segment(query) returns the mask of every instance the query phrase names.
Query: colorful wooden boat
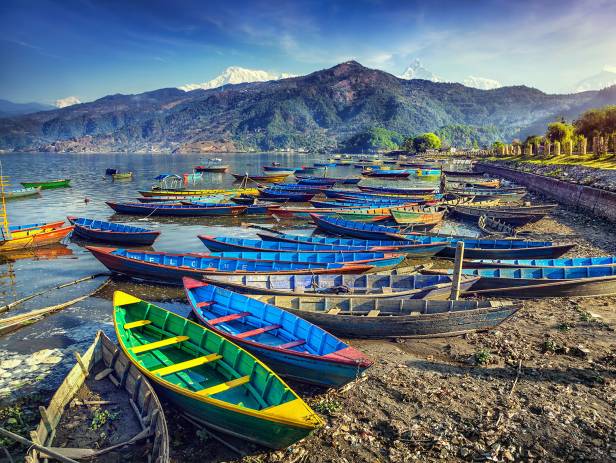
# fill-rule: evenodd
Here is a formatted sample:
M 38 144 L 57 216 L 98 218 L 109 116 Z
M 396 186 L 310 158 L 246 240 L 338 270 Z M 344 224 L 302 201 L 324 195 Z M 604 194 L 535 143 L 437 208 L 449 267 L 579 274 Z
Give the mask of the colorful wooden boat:
M 333 273 L 362 273 L 372 271 L 375 267 L 371 265 L 360 265 L 339 263 L 319 264 L 260 261 L 225 258 L 196 254 L 178 254 L 86 246 L 93 255 L 111 271 L 129 276 L 161 282 L 180 284 L 182 277 L 200 278 L 208 274 L 233 274 L 244 273 L 287 274 L 304 273 L 308 274 Z
M 444 170 L 443 169 L 443 174 L 450 177 L 460 177 L 477 178 L 481 178 L 484 176 L 484 172 L 461 171 Z
M 200 172 L 221 173 L 225 173 L 229 169 L 229 165 L 217 164 L 209 164 L 207 165 L 203 165 L 195 166 L 194 169 L 195 172 Z
M 307 436 L 311 431 L 323 425 L 322 420 L 271 370 L 263 363 L 243 349 L 215 332 L 168 311 L 130 295 L 119 291 L 114 294 L 114 325 L 119 343 L 123 351 L 135 366 L 154 384 L 163 395 L 186 413 L 215 430 L 273 448 L 285 448 Z M 254 333 L 244 333 L 245 338 L 258 333 Z
M 354 245 L 340 244 L 342 245 L 280 241 L 273 241 L 226 237 L 218 237 L 203 235 L 197 236 L 209 250 L 217 252 L 234 251 L 260 251 L 283 252 L 321 252 L 326 253 L 387 252 L 409 254 L 413 257 L 427 257 L 434 256 L 450 244 L 446 242 L 439 242 L 435 239 L 425 243 L 412 242 L 412 244 L 406 244 L 391 246 L 367 245 L 364 240 L 360 240 Z
M 268 185 L 266 188 L 270 190 L 277 190 L 299 192 L 304 192 L 309 193 L 318 194 L 331 187 L 328 185 L 306 185 L 286 183 L 275 183 L 277 184 Z
M 436 194 L 437 189 L 433 187 L 421 188 L 405 188 L 397 187 L 375 186 L 362 185 L 358 187 L 362 191 L 366 192 L 370 192 L 382 194 L 394 194 L 414 196 L 427 195 Z
M 502 201 L 519 201 L 526 195 L 526 191 L 523 189 L 479 189 L 475 188 L 457 189 L 448 188 L 446 192 L 460 196 L 472 196 L 477 199 L 496 198 Z
M 113 181 L 114 180 L 121 180 L 132 179 L 133 175 L 133 172 L 119 172 L 112 174 Z
M 475 331 L 482 331 L 494 328 L 509 318 L 520 309 L 521 305 L 510 302 L 472 301 L 450 301 L 383 298 L 331 298 L 320 296 L 286 296 L 250 295 L 248 296 L 266 303 L 274 305 L 303 318 L 339 336 L 353 338 L 412 338 L 453 336 Z
M 409 173 L 411 176 L 424 177 L 437 177 L 441 175 L 441 170 L 439 169 L 409 169 Z
M 487 200 L 485 201 L 472 202 L 468 204 L 462 204 L 465 206 L 478 208 L 476 209 L 485 213 L 481 215 L 487 215 L 491 212 L 506 212 L 524 214 L 537 214 L 541 213 L 548 214 L 559 206 L 556 204 L 537 205 L 523 206 L 503 206 L 496 204 L 492 206 L 491 201 Z
M 468 220 L 475 222 L 483 215 L 495 219 L 513 226 L 522 226 L 531 223 L 537 222 L 547 215 L 547 212 L 520 213 L 503 210 L 479 208 L 478 207 L 458 206 L 451 206 L 450 208 L 452 215 L 461 219 Z
M 372 169 L 368 170 L 361 171 L 363 176 L 379 178 L 405 178 L 410 175 L 409 171 L 405 170 L 398 170 L 390 169 L 392 170 L 382 169 Z
M 616 294 L 616 265 L 604 266 L 549 267 L 533 268 L 466 269 L 462 269 L 464 274 L 480 277 L 480 280 L 466 293 L 494 296 L 521 298 L 557 297 L 607 296 Z
M 301 191 L 293 191 L 289 190 L 275 189 L 264 188 L 260 190 L 260 196 L 269 200 L 276 201 L 303 202 L 307 202 L 311 200 L 315 195 L 314 193 L 309 193 Z
M 324 178 L 301 178 L 296 175 L 296 178 L 298 178 L 298 185 L 313 186 L 332 186 L 336 184 L 336 179 Z
M 209 203 L 223 203 L 235 197 L 235 194 L 217 194 L 219 195 L 197 196 L 168 196 L 146 197 L 135 198 L 137 199 L 135 201 L 143 203 L 179 203 L 182 201 L 199 201 Z M 254 197 L 249 197 L 254 200 Z
M 259 202 L 251 205 L 245 206 L 246 208 L 242 215 L 256 215 L 269 214 L 277 210 L 283 206 L 278 204 L 263 202 Z M 181 204 L 186 205 L 192 205 L 196 206 L 209 207 L 214 205 L 208 202 L 198 201 L 181 201 Z
M 612 266 L 616 265 L 616 256 L 599 256 L 597 257 L 567 258 L 553 259 L 535 259 L 495 260 L 464 260 L 464 268 L 551 268 L 574 267 L 585 267 L 608 266 Z
M 392 240 L 373 240 L 342 238 L 334 238 L 290 235 L 286 234 L 274 234 L 256 233 L 261 239 L 271 241 L 282 241 L 296 243 L 344 246 L 366 246 L 370 249 L 377 250 L 382 246 L 393 252 L 402 252 L 408 243 L 437 244 L 448 243 L 449 245 L 438 252 L 437 257 L 454 258 L 457 241 L 465 241 L 465 258 L 472 259 L 502 259 L 557 258 L 575 247 L 575 244 L 553 245 L 553 242 L 543 241 L 493 240 L 470 238 L 456 238 L 442 235 L 430 236 L 415 234 L 406 235 L 408 241 Z
M 70 187 L 70 179 L 61 179 L 57 180 L 42 181 L 32 182 L 21 182 L 21 185 L 25 188 L 41 188 L 42 190 L 60 188 L 66 187 Z
M 175 196 L 206 196 L 222 194 L 247 195 L 255 196 L 259 194 L 258 188 L 239 188 L 237 189 L 213 189 L 191 190 L 187 190 L 179 189 L 181 190 L 165 189 L 157 189 L 149 191 L 139 191 L 139 194 L 144 197 Z
M 264 362 L 278 374 L 295 380 L 327 387 L 340 387 L 360 377 L 373 362 L 360 352 L 317 326 L 279 308 L 226 289 L 185 277 L 183 281 L 187 297 L 197 320 L 207 328 L 232 341 Z
M 355 237 L 368 240 L 399 240 L 404 241 L 410 239 L 399 232 L 396 228 L 361 222 L 357 222 L 331 217 L 322 216 L 315 214 L 310 214 L 311 218 L 317 227 L 321 230 L 334 235 Z
M 414 195 L 403 195 L 392 193 L 373 193 L 359 192 L 351 190 L 335 190 L 331 189 L 323 191 L 323 194 L 328 198 L 349 200 L 349 198 L 356 199 L 361 199 L 368 202 L 380 200 L 393 201 L 403 201 L 414 202 L 418 200 L 436 200 L 444 198 L 442 194 Z
M 420 208 L 410 206 L 412 207 L 396 207 L 390 208 L 390 213 L 394 220 L 398 224 L 430 223 L 442 221 L 447 210 L 442 208 Z
M 36 229 L 21 233 L 18 237 L 13 237 L 10 239 L 0 240 L 0 253 L 11 252 L 17 250 L 39 247 L 58 243 L 72 232 L 74 226 L 67 226 L 69 227 L 57 228 L 50 230 Z
M 421 203 L 393 200 L 395 201 L 376 201 L 370 204 L 362 200 L 345 200 L 321 201 L 311 200 L 310 202 L 315 208 L 322 209 L 330 209 L 365 208 L 371 206 L 382 208 L 396 207 L 401 206 L 417 206 Z
M 266 176 L 267 175 L 284 175 L 289 176 L 293 174 L 298 169 L 294 168 L 287 167 L 281 166 L 263 166 L 263 170 Z
M 6 191 L 4 195 L 6 201 L 7 200 L 15 199 L 33 196 L 39 194 L 42 188 L 43 187 L 34 187 L 30 188 L 26 188 L 15 190 L 10 191 Z
M 89 240 L 136 245 L 152 245 L 160 234 L 160 232 L 138 227 L 92 219 L 69 216 L 68 221 L 75 226 L 74 234 L 82 238 Z
M 256 251 L 249 251 L 245 250 L 237 251 L 227 251 L 213 252 L 208 255 L 217 257 L 237 259 L 276 262 L 310 263 L 311 264 L 323 264 L 322 267 L 326 268 L 325 264 L 334 263 L 363 264 L 378 267 L 378 271 L 395 268 L 403 262 L 404 256 L 400 254 L 379 252 L 332 252 L 328 253 L 324 252 L 302 252 L 268 251 L 264 250 Z
M 338 164 L 335 162 L 316 162 L 312 165 L 314 165 L 314 167 L 334 167 Z
M 210 276 L 204 277 L 204 281 L 242 293 L 295 296 L 302 295 L 315 295 L 333 298 L 402 298 L 436 300 L 445 300 L 449 298 L 451 293 L 451 277 L 447 275 L 391 275 L 372 274 L 368 275 L 244 275 Z M 462 276 L 460 290 L 468 290 L 480 277 Z
M 130 215 L 165 216 L 193 217 L 208 216 L 236 216 L 242 214 L 246 210 L 246 206 L 223 204 L 212 204 L 197 206 L 192 206 L 172 204 L 150 203 L 121 203 L 105 202 L 108 206 L 118 213 Z
M 359 183 L 362 179 L 359 177 L 324 177 L 306 176 L 296 173 L 295 177 L 298 179 L 298 183 L 303 184 L 319 184 L 319 182 L 328 182 L 323 184 L 345 184 L 354 185 Z
M 263 176 L 257 175 L 235 174 L 231 174 L 235 179 L 237 181 L 250 181 L 254 183 L 274 183 L 283 182 L 288 176 L 288 174 L 278 175 L 272 175 L 268 176 L 268 175 Z
M 147 453 L 149 460 L 155 463 L 169 463 L 169 434 L 163 408 L 154 389 L 147 380 L 123 353 L 102 331 L 98 331 L 92 344 L 81 356 L 76 352 L 78 362 L 69 372 L 54 394 L 47 408 L 42 407 L 42 418 L 35 431 L 30 434 L 33 442 L 51 449 L 69 458 L 97 458 L 96 452 L 104 449 L 78 448 L 67 447 L 65 441 L 58 441 L 58 434 L 70 435 L 73 428 L 64 430 L 60 428 L 62 422 L 73 424 L 69 417 L 84 410 L 75 409 L 74 401 L 80 402 L 80 392 L 89 389 L 94 390 L 103 399 L 113 399 L 108 403 L 99 405 L 100 412 L 109 414 L 110 408 L 114 412 L 120 412 L 122 422 L 144 431 L 143 440 L 148 439 L 143 446 L 138 443 L 123 449 L 122 457 L 127 460 L 139 459 L 139 452 Z M 31 448 L 26 455 L 26 462 L 33 463 L 48 461 L 47 454 Z M 99 440 L 101 429 L 97 431 L 91 431 L 93 440 Z M 98 386 L 99 381 L 111 383 L 103 386 Z M 118 392 L 126 397 L 118 401 Z M 108 436 L 116 442 L 119 436 Z M 113 456 L 100 454 L 100 459 Z M 136 436 L 128 436 L 127 440 Z
M 9 226 L 9 231 L 12 238 L 18 238 L 24 236 L 28 236 L 33 234 L 34 231 L 38 233 L 50 231 L 60 228 L 64 225 L 64 221 L 63 221 L 47 222 L 37 223 L 33 223 L 18 225 Z M 1 230 L 0 233 L 4 233 Z

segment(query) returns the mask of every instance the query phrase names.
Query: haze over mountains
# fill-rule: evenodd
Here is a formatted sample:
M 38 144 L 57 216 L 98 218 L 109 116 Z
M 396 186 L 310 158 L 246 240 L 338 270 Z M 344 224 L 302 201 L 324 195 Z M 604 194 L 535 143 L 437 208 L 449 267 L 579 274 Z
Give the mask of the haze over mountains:
M 482 142 L 489 143 L 497 139 L 506 140 L 544 131 L 546 122 L 560 117 L 573 118 L 586 109 L 616 103 L 616 88 L 565 95 L 550 95 L 526 86 L 503 87 L 486 91 L 458 84 L 418 79 L 407 80 L 379 70 L 369 69 L 352 60 L 305 76 L 259 82 L 227 84 L 222 88 L 184 90 L 169 88 L 133 95 L 110 95 L 89 103 L 0 120 L 0 149 L 8 150 L 97 152 L 116 151 L 157 152 L 190 152 L 285 149 L 325 150 L 338 148 L 357 133 L 376 127 L 383 127 L 407 135 L 446 128 L 452 133 L 456 127 L 482 132 Z

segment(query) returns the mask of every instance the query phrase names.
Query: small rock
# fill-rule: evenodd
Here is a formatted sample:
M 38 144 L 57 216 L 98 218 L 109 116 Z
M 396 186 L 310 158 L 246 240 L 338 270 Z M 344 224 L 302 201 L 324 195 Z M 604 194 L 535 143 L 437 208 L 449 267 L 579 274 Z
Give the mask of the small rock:
M 515 461 L 515 459 L 511 452 L 509 450 L 505 450 L 502 454 L 503 459 L 504 459 L 508 461 Z
M 1 365 L 3 369 L 11 369 L 16 367 L 22 363 L 22 359 L 11 359 L 7 360 L 4 360 L 0 362 L 0 366 Z
M 461 448 L 459 452 L 461 457 L 464 458 L 466 458 L 471 453 L 470 450 L 464 447 L 462 448 Z

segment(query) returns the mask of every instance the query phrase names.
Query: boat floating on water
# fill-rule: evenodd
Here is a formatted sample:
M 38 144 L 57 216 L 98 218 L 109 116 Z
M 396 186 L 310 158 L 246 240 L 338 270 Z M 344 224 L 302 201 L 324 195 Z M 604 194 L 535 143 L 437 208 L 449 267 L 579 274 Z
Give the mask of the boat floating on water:
M 21 182 L 21 185 L 25 188 L 40 188 L 44 190 L 49 189 L 61 188 L 66 187 L 70 187 L 70 179 L 60 179 L 58 180 L 39 181 L 31 182 Z
M 103 221 L 99 220 L 69 216 L 68 220 L 75 227 L 74 234 L 84 239 L 99 241 L 124 244 L 139 245 L 149 245 L 153 244 L 160 234 L 160 232 L 123 224 Z

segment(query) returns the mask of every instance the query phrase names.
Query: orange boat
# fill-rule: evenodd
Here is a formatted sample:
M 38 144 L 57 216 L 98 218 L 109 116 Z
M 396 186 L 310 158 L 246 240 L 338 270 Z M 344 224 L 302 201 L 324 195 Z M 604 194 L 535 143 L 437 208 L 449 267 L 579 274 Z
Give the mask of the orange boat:
M 0 253 L 30 248 L 35 248 L 57 243 L 71 233 L 74 227 L 72 226 L 61 228 L 57 228 L 50 230 L 42 228 L 19 232 L 21 236 L 11 238 L 6 240 L 0 241 Z

